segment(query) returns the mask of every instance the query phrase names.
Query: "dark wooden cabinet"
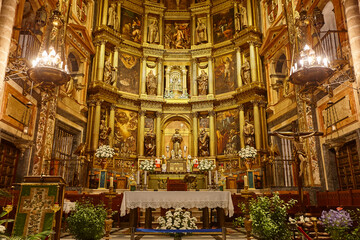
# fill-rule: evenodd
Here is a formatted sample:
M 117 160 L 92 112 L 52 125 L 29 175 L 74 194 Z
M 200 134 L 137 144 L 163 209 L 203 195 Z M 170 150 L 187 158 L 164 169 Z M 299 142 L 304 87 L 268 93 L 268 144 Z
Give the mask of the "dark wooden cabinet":
M 1 140 L 0 145 L 0 188 L 5 188 L 9 187 L 13 184 L 15 177 L 16 169 L 18 160 L 20 155 L 20 151 L 12 144 L 4 140 Z

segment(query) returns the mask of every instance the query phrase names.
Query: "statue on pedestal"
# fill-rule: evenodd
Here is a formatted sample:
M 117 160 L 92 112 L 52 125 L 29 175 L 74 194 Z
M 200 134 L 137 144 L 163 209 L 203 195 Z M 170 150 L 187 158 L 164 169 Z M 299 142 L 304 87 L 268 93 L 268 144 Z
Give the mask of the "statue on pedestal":
M 158 20 L 156 19 L 155 18 L 149 26 L 149 29 L 147 39 L 149 43 L 159 43 L 159 39 L 160 39 L 159 33 Z
M 244 130 L 245 144 L 246 145 L 253 146 L 254 144 L 254 138 L 253 140 L 254 134 L 254 125 L 252 124 L 247 120 L 245 120 Z
M 209 156 L 209 142 L 210 140 L 209 135 L 203 127 L 200 132 L 200 135 L 198 140 L 199 146 L 199 155 L 202 156 Z
M 197 23 L 195 39 L 196 44 L 200 44 L 208 41 L 207 38 L 207 29 L 205 23 L 201 20 L 199 19 Z
M 112 66 L 112 64 L 110 58 L 110 57 L 105 61 L 104 78 L 104 82 L 108 84 L 113 85 L 113 84 L 115 80 L 115 74 L 116 68 Z
M 147 156 L 155 156 L 156 150 L 156 138 L 155 134 L 154 134 L 152 129 L 151 129 L 146 133 L 144 141 L 145 146 L 145 150 L 144 155 Z
M 243 77 L 242 75 L 243 84 L 246 85 L 244 84 L 248 84 L 252 81 L 251 80 L 250 63 L 249 62 L 246 57 L 245 59 L 244 57 L 244 61 L 241 68 L 242 68 L 242 73 Z
M 109 143 L 109 136 L 111 132 L 111 128 L 106 126 L 105 120 L 104 119 L 100 121 L 99 141 L 99 145 L 108 145 Z
M 175 133 L 173 135 L 171 139 L 173 143 L 172 157 L 178 158 L 181 157 L 181 143 L 183 140 L 183 139 L 180 133 L 179 134 L 179 129 L 175 129 Z
M 153 73 L 153 70 L 150 70 L 150 71 L 146 78 L 147 92 L 148 95 L 156 95 L 157 87 L 157 81 L 156 77 Z
M 240 22 L 241 26 L 241 30 L 247 27 L 248 23 L 247 14 L 246 8 L 241 5 L 239 6 Z
M 205 95 L 207 94 L 208 82 L 208 76 L 204 70 L 202 70 L 201 73 L 201 75 L 197 77 L 198 85 L 198 91 L 199 95 Z
M 116 19 L 116 4 L 114 3 L 112 3 L 108 10 L 108 20 L 107 25 L 111 27 L 114 27 Z

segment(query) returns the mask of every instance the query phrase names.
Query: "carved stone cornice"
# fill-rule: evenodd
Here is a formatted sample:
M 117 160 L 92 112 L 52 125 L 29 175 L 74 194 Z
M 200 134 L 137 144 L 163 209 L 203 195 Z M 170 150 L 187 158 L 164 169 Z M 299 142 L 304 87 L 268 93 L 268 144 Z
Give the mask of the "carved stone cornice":
M 141 49 L 143 49 L 143 54 L 147 56 L 157 57 L 158 58 L 162 58 L 164 54 L 165 50 L 160 48 L 154 48 L 147 46 L 145 46 Z
M 203 47 L 205 48 L 193 49 L 192 48 L 191 53 L 193 58 L 208 57 L 212 55 L 212 47 Z
M 117 101 L 121 94 L 119 92 L 117 88 L 113 86 L 100 81 L 95 81 L 89 86 L 88 91 L 89 95 L 98 96 L 109 102 L 117 102 Z
M 238 104 L 243 103 L 249 102 L 253 100 L 261 100 L 266 102 L 266 96 L 267 92 L 266 88 L 264 84 L 260 82 L 252 82 L 254 83 L 246 84 L 239 88 L 237 88 L 235 93 L 233 96 L 238 102 Z
M 193 101 L 191 102 L 192 106 L 192 110 L 195 111 L 205 111 L 212 110 L 214 107 L 213 100 L 208 100 L 210 101 Z
M 262 33 L 258 32 L 255 27 L 248 27 L 236 33 L 232 41 L 237 48 L 238 46 L 243 48 L 247 46 L 249 42 L 253 42 L 261 45 L 262 42 L 261 41 Z

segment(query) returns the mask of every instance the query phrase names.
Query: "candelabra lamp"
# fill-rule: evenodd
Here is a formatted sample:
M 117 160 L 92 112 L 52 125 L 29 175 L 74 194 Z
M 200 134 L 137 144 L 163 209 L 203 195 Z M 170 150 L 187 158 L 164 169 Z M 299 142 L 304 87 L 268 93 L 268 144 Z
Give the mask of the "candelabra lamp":
M 107 214 L 105 222 L 105 230 L 106 234 L 105 235 L 105 239 L 110 239 L 110 234 L 112 227 L 113 220 L 112 219 L 112 199 L 116 197 L 116 192 L 114 192 L 114 188 L 112 184 L 111 183 L 113 182 L 110 182 L 109 192 L 107 193 L 105 193 L 105 197 L 108 198 L 107 210 Z
M 245 198 L 245 217 L 244 224 L 246 232 L 247 239 L 249 240 L 251 239 L 252 225 L 252 221 L 250 218 L 250 200 L 252 197 L 252 193 L 253 192 L 249 191 L 249 187 L 247 184 L 244 188 L 244 191 L 241 192 L 241 196 Z

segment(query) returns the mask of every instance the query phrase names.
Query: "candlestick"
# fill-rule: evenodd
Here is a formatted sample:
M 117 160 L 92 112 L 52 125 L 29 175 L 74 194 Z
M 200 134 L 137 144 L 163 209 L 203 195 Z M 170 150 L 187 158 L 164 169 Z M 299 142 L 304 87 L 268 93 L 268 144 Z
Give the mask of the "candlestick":
M 248 178 L 245 174 L 244 179 L 244 187 L 248 187 L 249 186 L 248 183 Z
M 144 185 L 148 184 L 147 183 L 147 171 L 144 171 Z
M 138 170 L 137 173 L 137 177 L 136 182 L 138 186 L 140 183 L 140 170 Z
M 209 183 L 207 184 L 211 185 L 212 181 L 211 180 L 211 169 L 209 172 Z
M 215 174 L 215 183 L 217 186 L 218 182 L 218 172 L 216 169 Z
M 113 188 L 114 184 L 113 186 L 113 177 L 110 177 L 110 186 L 108 187 Z

